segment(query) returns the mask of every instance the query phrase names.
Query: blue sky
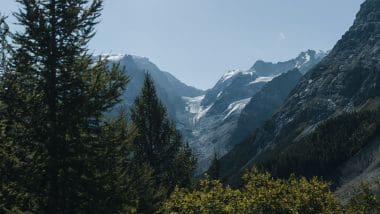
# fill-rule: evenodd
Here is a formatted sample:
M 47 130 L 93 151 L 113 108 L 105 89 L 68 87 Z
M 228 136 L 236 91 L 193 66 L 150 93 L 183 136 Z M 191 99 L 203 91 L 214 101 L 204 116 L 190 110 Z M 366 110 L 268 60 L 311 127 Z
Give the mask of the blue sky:
M 204 89 L 212 87 L 221 75 L 231 68 L 249 69 L 257 59 L 261 59 L 274 62 L 293 58 L 300 52 L 308 49 L 329 50 L 351 25 L 363 0 L 105 0 L 105 8 L 103 12 L 102 21 L 97 28 L 98 33 L 90 44 L 90 48 L 96 53 L 127 53 L 147 57 L 162 69 L 171 73 L 187 84 Z M 17 7 L 13 0 L 1 0 L 0 7 L 0 12 L 8 14 Z

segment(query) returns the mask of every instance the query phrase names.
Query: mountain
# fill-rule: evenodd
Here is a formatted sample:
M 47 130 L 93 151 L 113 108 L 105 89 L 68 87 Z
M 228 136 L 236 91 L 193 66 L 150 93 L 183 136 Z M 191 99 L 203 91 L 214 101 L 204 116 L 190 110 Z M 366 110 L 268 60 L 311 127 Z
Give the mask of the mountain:
M 186 113 L 185 110 L 185 103 L 182 98 L 183 96 L 192 97 L 203 95 L 205 93 L 201 90 L 188 86 L 177 79 L 169 73 L 161 70 L 146 57 L 142 57 L 124 54 L 112 54 L 101 56 L 108 60 L 110 64 L 119 63 L 122 69 L 124 68 L 130 80 L 123 96 L 123 105 L 129 107 L 133 104 L 135 97 L 139 94 L 143 84 L 145 72 L 149 72 L 154 80 L 158 95 L 168 110 L 168 113 L 170 117 L 178 122 L 176 118 Z
M 207 170 L 215 153 L 218 156 L 222 156 L 229 152 L 235 145 L 238 141 L 231 137 L 237 127 L 241 112 L 245 109 L 248 103 L 251 109 L 254 106 L 264 106 L 269 111 L 265 111 L 258 112 L 257 124 L 271 116 L 302 75 L 298 70 L 305 72 L 311 67 L 319 62 L 325 56 L 324 52 L 319 52 L 308 50 L 295 58 L 285 62 L 273 63 L 258 61 L 248 71 L 240 70 L 232 70 L 225 73 L 216 84 L 214 87 L 206 91 L 205 95 L 196 97 L 183 97 L 187 104 L 186 110 L 191 116 L 187 118 L 181 118 L 188 121 L 189 126 L 184 132 L 187 140 L 196 153 L 199 161 L 197 173 L 201 173 Z M 291 72 L 287 71 L 295 70 Z
M 303 74 L 304 74 L 314 66 L 316 61 L 320 61 L 323 57 L 325 57 L 327 53 L 323 51 L 319 51 L 309 50 L 304 52 L 303 52 L 297 57 L 293 59 L 283 62 L 273 63 L 269 62 L 265 62 L 261 60 L 257 61 L 251 68 L 250 70 L 255 72 L 257 75 L 262 76 L 274 76 L 296 68 Z
M 380 151 L 380 120 L 378 112 L 380 108 L 380 0 L 366 0 L 362 5 L 351 28 L 343 36 L 328 55 L 320 63 L 305 74 L 275 114 L 249 137 L 220 160 L 222 178 L 230 183 L 239 184 L 238 178 L 245 169 L 256 165 L 269 170 L 278 177 L 286 177 L 292 172 L 310 177 L 315 176 L 320 176 L 333 181 L 335 186 L 346 190 L 351 189 L 347 185 L 355 180 L 355 185 L 366 179 L 375 180 L 380 173 L 379 155 Z
M 240 142 L 249 136 L 253 130 L 261 126 L 266 120 L 270 118 L 275 111 L 279 108 L 285 99 L 301 78 L 302 76 L 298 69 L 293 69 L 275 78 L 264 86 L 261 91 L 254 95 L 250 101 L 245 107 L 239 117 L 236 129 L 232 135 L 231 139 L 233 139 L 236 143 Z

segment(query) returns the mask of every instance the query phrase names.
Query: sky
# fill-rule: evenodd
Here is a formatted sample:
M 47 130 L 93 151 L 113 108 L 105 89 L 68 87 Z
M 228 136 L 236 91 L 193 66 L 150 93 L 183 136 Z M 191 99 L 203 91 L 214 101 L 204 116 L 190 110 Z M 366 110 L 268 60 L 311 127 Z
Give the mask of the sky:
M 233 69 L 248 69 L 259 59 L 274 62 L 287 60 L 296 57 L 300 52 L 308 49 L 321 50 L 330 50 L 352 24 L 363 0 L 105 0 L 105 5 L 102 15 L 101 22 L 97 27 L 97 33 L 89 45 L 90 50 L 97 54 L 102 53 L 123 53 L 147 57 L 161 69 L 171 73 L 186 84 L 203 89 L 211 88 L 226 71 Z M 0 13 L 9 14 L 18 7 L 14 0 L 0 0 Z

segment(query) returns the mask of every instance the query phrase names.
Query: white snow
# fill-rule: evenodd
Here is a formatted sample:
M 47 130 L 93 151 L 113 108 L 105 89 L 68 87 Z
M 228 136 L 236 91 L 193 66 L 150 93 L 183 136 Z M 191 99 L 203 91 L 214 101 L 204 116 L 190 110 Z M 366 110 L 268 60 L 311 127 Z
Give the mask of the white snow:
M 110 61 L 115 62 L 122 60 L 124 57 L 128 56 L 132 57 L 132 59 L 136 61 L 137 60 L 142 61 L 146 60 L 144 61 L 149 61 L 149 59 L 148 58 L 134 55 L 124 54 L 114 53 L 110 53 L 108 54 L 102 54 L 101 57 L 102 59 L 106 59 Z
M 213 105 L 213 104 L 205 108 L 201 107 L 199 112 L 197 113 L 193 119 L 193 123 L 194 123 L 198 122 L 201 118 L 205 116 L 206 114 L 210 109 Z
M 213 105 L 213 104 L 210 105 L 206 107 L 202 106 L 201 103 L 205 96 L 203 94 L 202 96 L 194 97 L 182 97 L 186 102 L 186 111 L 192 114 L 194 114 L 193 120 L 193 124 L 194 123 L 198 122 L 201 118 L 205 116 L 208 111 Z
M 257 78 L 253 81 L 249 83 L 249 85 L 261 82 L 269 82 L 273 80 L 273 78 L 277 77 L 275 76 L 268 76 L 264 77 L 259 77 Z
M 227 119 L 229 116 L 235 112 L 240 113 L 251 100 L 251 98 L 248 98 L 244 99 L 237 101 L 234 102 L 229 105 L 226 111 L 228 111 L 228 112 L 224 118 L 223 120 Z
M 204 98 L 204 94 L 203 96 L 193 97 L 182 97 L 186 102 L 186 111 L 190 112 L 188 113 L 197 114 L 199 111 L 200 113 L 201 103 Z
M 224 82 L 234 76 L 238 74 L 248 74 L 253 75 L 253 72 L 249 71 L 245 71 L 238 69 L 233 69 L 235 70 L 231 70 L 227 72 L 222 76 L 221 81 Z
M 299 69 L 304 65 L 308 63 L 311 59 L 311 55 L 310 57 L 309 53 L 305 53 L 305 55 L 303 57 L 304 60 L 305 61 L 301 62 L 298 61 L 295 67 Z
M 101 56 L 103 60 L 104 59 L 107 59 L 109 61 L 115 62 L 119 61 L 125 57 L 127 55 L 123 54 L 105 54 Z
M 223 92 L 222 91 L 217 94 L 217 98 L 219 98 L 222 94 Z

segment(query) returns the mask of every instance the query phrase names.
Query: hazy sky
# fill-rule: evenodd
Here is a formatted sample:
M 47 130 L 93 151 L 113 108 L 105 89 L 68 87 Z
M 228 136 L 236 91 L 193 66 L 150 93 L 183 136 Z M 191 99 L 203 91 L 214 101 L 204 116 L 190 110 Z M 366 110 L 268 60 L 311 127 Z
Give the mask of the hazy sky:
M 211 87 L 225 71 L 236 68 L 247 69 L 257 60 L 261 59 L 274 62 L 293 58 L 301 51 L 309 49 L 326 50 L 331 49 L 336 42 L 352 23 L 357 12 L 363 0 L 106 0 L 101 23 L 97 28 L 98 33 L 91 43 L 89 47 L 97 53 L 125 53 L 143 56 L 147 57 L 162 69 L 171 73 L 184 82 L 193 86 L 204 89 Z M 0 0 L 0 12 L 8 14 L 17 7 L 13 0 Z

